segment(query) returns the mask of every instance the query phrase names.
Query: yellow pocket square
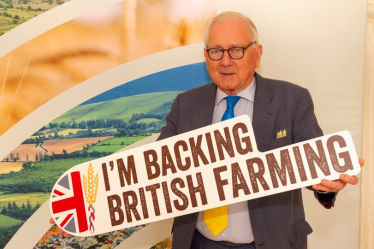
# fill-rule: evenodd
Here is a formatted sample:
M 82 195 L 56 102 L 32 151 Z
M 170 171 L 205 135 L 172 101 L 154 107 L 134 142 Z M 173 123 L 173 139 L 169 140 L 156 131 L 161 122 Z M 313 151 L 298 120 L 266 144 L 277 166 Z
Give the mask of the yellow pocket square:
M 279 139 L 287 136 L 287 132 L 284 128 L 282 131 L 281 129 L 278 133 L 277 131 L 276 139 Z

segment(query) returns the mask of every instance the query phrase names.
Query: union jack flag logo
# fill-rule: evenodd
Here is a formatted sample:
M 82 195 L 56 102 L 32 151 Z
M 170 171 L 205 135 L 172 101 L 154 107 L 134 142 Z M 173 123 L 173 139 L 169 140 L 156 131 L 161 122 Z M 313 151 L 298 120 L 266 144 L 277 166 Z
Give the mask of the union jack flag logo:
M 82 188 L 80 172 L 76 171 L 68 174 L 61 178 L 59 182 L 55 185 L 52 191 L 52 198 L 51 202 L 53 218 L 55 219 L 57 224 L 66 231 L 72 233 L 77 233 L 77 229 L 80 233 L 88 230 L 88 224 L 83 190 Z

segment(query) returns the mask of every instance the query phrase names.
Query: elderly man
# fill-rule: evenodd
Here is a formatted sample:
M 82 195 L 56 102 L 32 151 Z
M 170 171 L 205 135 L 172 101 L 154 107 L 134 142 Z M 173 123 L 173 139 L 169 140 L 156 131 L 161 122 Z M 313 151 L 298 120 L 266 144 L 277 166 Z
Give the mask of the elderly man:
M 215 17 L 208 26 L 205 33 L 205 42 L 206 48 L 204 52 L 208 71 L 214 83 L 197 88 L 178 95 L 166 120 L 167 124 L 161 130 L 160 140 L 236 116 L 245 114 L 250 115 L 259 151 L 266 151 L 317 137 L 323 134 L 317 122 L 311 97 L 307 90 L 291 83 L 263 78 L 255 72 L 259 65 L 262 54 L 262 47 L 258 42 L 258 35 L 254 24 L 244 15 L 234 12 L 224 12 Z M 307 248 L 307 235 L 313 231 L 305 219 L 301 191 L 298 189 L 278 194 L 175 218 L 173 229 L 173 248 L 266 248 L 270 249 L 279 248 Z M 357 184 L 358 180 L 355 176 L 343 175 L 340 180 L 332 181 L 325 181 L 313 186 L 316 198 L 327 208 L 332 207 L 335 197 L 335 193 L 342 189 L 347 183 Z M 277 132 L 285 129 L 288 133 L 277 139 Z

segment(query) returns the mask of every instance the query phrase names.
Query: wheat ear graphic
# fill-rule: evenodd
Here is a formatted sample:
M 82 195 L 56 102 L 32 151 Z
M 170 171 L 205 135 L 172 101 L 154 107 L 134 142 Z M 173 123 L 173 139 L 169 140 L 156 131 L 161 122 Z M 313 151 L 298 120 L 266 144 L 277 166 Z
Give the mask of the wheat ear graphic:
M 97 172 L 94 178 L 94 172 L 91 162 L 88 167 L 88 171 L 87 178 L 84 174 L 83 177 L 83 184 L 86 201 L 90 206 L 89 205 L 88 210 L 90 213 L 89 219 L 90 225 L 90 230 L 93 234 L 94 232 L 94 227 L 93 222 L 95 219 L 95 210 L 93 206 L 93 205 L 96 201 L 97 194 L 99 181 L 98 173 Z

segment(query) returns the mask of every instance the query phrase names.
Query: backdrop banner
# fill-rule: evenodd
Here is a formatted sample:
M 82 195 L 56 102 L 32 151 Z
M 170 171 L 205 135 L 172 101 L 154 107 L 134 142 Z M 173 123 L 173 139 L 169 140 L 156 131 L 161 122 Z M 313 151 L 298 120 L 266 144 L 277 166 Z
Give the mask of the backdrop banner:
M 342 173 L 353 175 L 358 174 L 361 169 L 351 135 L 347 130 L 265 152 L 258 152 L 250 118 L 245 115 L 238 117 L 130 150 L 77 165 L 61 176 L 53 188 L 50 203 L 51 212 L 56 224 L 66 231 L 77 236 L 89 236 L 161 220 L 270 195 L 320 183 L 322 179 L 337 180 Z M 280 130 L 273 139 L 283 139 L 288 135 L 286 130 Z

